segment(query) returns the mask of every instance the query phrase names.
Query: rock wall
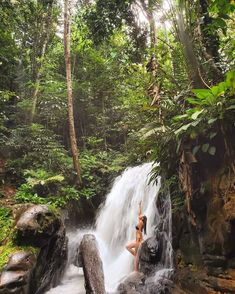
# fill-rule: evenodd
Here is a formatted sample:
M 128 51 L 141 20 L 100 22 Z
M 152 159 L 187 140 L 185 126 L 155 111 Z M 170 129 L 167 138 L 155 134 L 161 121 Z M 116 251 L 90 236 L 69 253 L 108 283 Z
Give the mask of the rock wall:
M 176 268 L 175 281 L 187 293 L 235 293 L 235 167 L 233 158 L 230 154 L 230 161 L 226 160 L 226 155 L 220 154 L 221 158 L 216 158 L 208 155 L 207 158 L 192 159 L 192 157 L 184 153 L 184 158 L 181 160 L 180 177 L 186 198 L 186 206 L 174 212 L 173 213 L 173 242 L 175 265 Z
M 16 220 L 15 235 L 14 242 L 16 246 L 31 246 L 25 248 L 31 248 L 30 252 L 26 250 L 19 250 L 11 255 L 7 264 L 2 271 L 0 278 L 0 293 L 5 294 L 11 293 L 42 294 L 51 287 L 57 284 L 63 272 L 67 259 L 67 239 L 65 235 L 65 228 L 59 216 L 44 205 L 35 205 L 31 206 L 26 206 L 25 210 L 21 207 L 15 215 Z

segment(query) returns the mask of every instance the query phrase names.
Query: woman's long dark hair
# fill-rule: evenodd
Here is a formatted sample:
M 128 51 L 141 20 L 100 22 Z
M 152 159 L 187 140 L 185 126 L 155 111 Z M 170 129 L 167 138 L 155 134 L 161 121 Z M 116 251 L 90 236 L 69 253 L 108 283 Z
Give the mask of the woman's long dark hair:
M 142 219 L 143 219 L 143 227 L 144 233 L 146 236 L 147 232 L 147 229 L 146 231 L 147 227 L 147 217 L 144 215 Z

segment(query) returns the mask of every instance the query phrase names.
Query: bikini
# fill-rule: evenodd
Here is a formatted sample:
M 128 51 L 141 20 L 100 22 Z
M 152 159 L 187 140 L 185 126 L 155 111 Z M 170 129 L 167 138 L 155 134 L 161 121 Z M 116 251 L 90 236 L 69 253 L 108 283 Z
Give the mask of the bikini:
M 136 238 L 136 241 L 141 243 L 143 239 L 144 238 L 139 236 Z M 141 235 L 142 237 L 142 230 L 139 229 L 138 224 L 137 226 L 136 224 L 135 229 L 141 233 Z

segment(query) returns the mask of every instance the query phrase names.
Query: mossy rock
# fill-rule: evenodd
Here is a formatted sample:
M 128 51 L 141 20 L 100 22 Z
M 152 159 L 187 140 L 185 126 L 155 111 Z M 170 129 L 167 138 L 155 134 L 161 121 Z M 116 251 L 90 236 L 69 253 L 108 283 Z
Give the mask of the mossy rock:
M 18 246 L 14 244 L 12 240 L 8 240 L 10 241 L 6 244 L 2 246 L 0 246 L 0 271 L 6 266 L 9 260 L 15 253 L 20 252 L 27 252 L 32 255 L 34 255 L 36 256 L 38 252 L 38 249 L 34 247 L 30 246 Z
M 41 247 L 45 246 L 49 241 L 52 236 L 58 231 L 61 225 L 61 220 L 57 214 L 46 205 L 34 205 L 25 211 L 21 216 L 18 221 L 16 225 L 15 232 L 15 240 L 16 244 L 21 245 L 28 245 L 32 246 Z

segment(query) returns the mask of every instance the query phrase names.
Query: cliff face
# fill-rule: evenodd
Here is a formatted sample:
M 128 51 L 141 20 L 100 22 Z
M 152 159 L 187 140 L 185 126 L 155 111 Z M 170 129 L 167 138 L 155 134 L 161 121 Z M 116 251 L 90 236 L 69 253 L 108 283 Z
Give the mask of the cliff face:
M 186 206 L 177 211 L 173 212 L 173 236 L 174 258 L 176 270 L 175 281 L 186 293 L 235 293 L 235 166 L 232 153 L 228 156 L 225 149 L 226 148 L 218 149 L 218 156 L 204 156 L 197 158 L 189 151 L 183 151 L 181 158 L 179 175 L 186 199 Z

